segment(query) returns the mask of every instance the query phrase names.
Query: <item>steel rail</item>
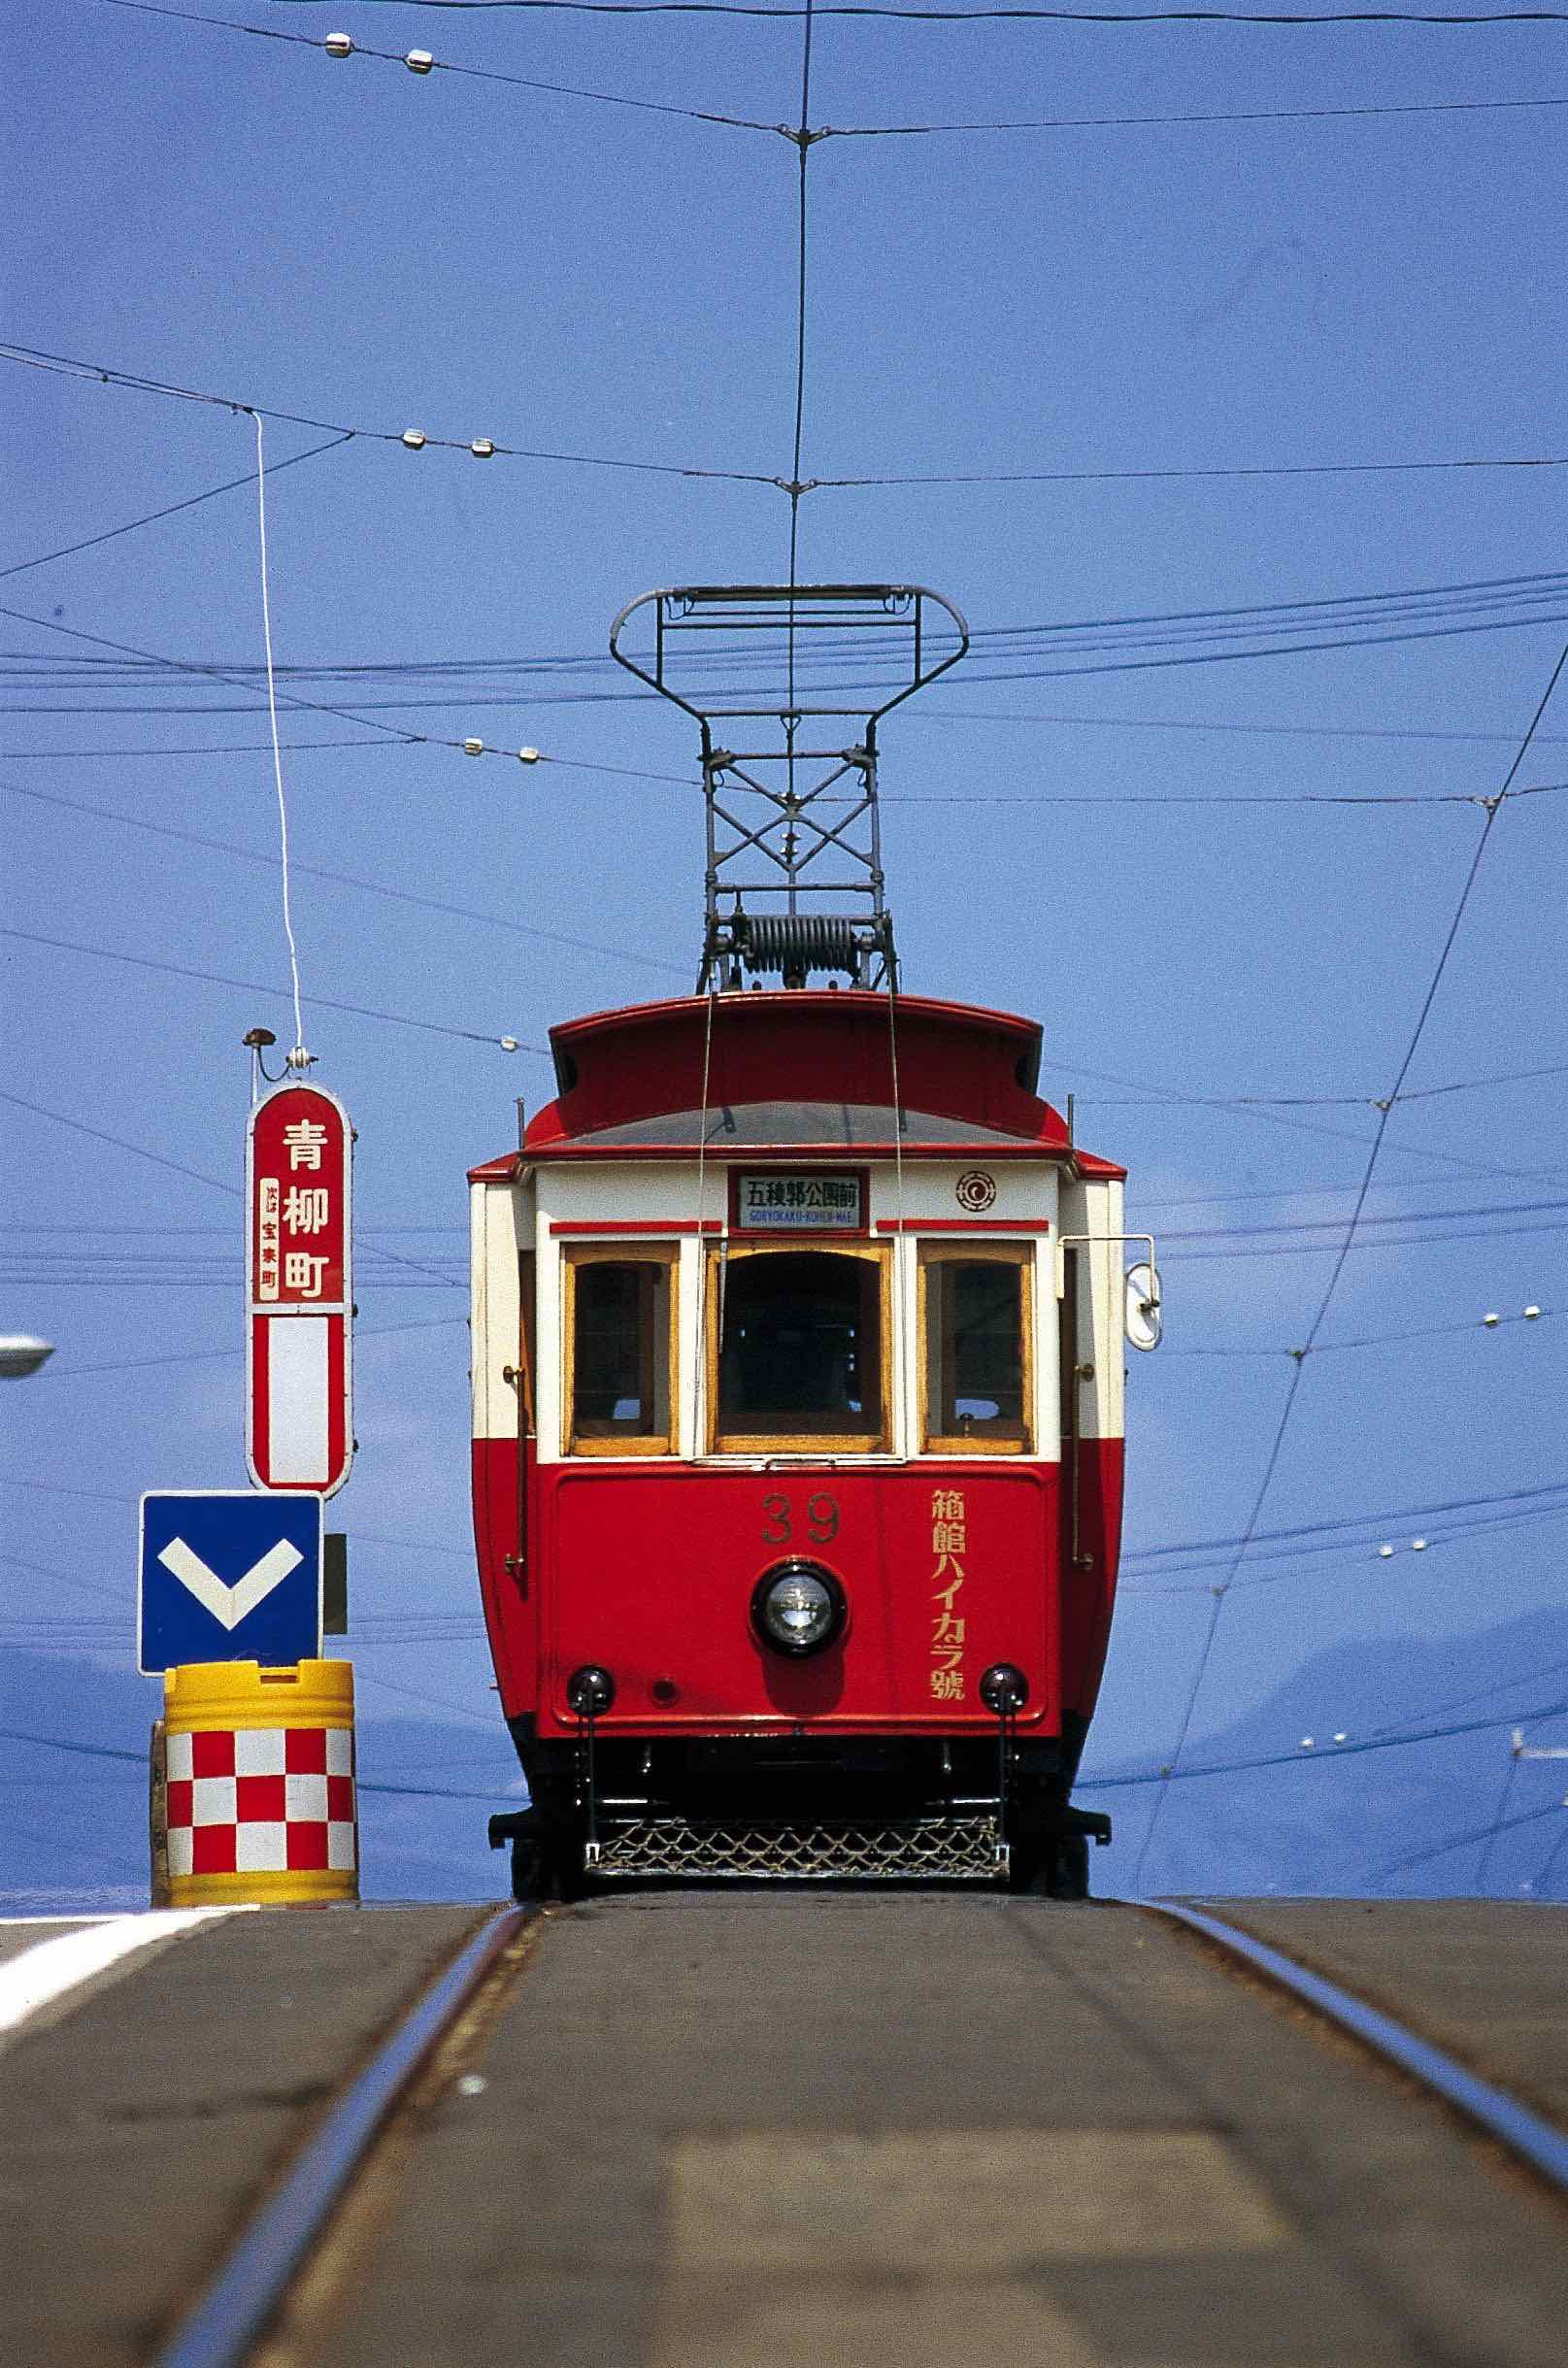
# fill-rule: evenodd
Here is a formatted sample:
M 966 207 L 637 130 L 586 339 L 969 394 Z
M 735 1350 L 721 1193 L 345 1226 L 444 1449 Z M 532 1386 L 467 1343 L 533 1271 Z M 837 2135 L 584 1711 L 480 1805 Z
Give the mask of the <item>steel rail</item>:
M 520 1909 L 497 1911 L 426 1989 L 318 2125 L 279 2185 L 250 2223 L 202 2298 L 151 2361 L 151 2368 L 238 2368 L 254 2344 L 379 2133 L 480 1984 L 528 1918 Z
M 1128 1903 L 1184 1923 L 1237 1956 L 1390 2061 L 1480 2127 L 1562 2192 L 1568 2193 L 1568 2136 L 1505 2090 L 1480 2078 L 1439 2049 L 1361 1999 L 1251 1935 L 1200 1911 L 1172 1901 L 1144 1899 Z

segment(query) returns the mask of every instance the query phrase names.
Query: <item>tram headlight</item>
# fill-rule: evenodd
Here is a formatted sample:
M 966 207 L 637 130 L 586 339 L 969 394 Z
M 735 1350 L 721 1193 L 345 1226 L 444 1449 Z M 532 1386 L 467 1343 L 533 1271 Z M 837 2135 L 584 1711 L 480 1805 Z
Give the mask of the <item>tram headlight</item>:
M 806 1657 L 822 1650 L 839 1637 L 845 1622 L 847 1607 L 844 1591 L 837 1580 L 821 1566 L 797 1560 L 766 1572 L 752 1592 L 751 1620 L 760 1640 L 771 1649 L 791 1657 Z

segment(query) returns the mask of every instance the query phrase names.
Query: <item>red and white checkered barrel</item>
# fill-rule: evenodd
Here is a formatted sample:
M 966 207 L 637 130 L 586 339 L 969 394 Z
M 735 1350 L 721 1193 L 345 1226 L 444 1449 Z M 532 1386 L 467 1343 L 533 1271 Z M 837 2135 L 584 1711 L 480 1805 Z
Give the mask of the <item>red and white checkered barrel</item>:
M 322 1904 L 358 1898 L 352 1670 L 350 1663 L 305 1660 L 292 1669 L 263 1669 L 253 1662 L 186 1665 L 165 1673 L 165 1743 L 167 1854 L 170 1904 Z

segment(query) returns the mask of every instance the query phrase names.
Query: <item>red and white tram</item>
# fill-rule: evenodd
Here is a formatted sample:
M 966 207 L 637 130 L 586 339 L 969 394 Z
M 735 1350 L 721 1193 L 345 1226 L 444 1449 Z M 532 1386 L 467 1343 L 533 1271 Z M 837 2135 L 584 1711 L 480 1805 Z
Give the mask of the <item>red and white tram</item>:
M 519 1897 L 621 1878 L 859 1876 L 976 1879 L 1069 1897 L 1086 1892 L 1087 1838 L 1109 1839 L 1108 1819 L 1074 1810 L 1070 1797 L 1105 1658 L 1115 1590 L 1122 1490 L 1124 1254 L 1121 1168 L 1084 1152 L 1038 1087 L 1041 1029 L 1025 1018 L 852 983 L 866 950 L 817 916 L 749 934 L 744 908 L 709 940 L 719 955 L 706 993 L 577 1018 L 550 1031 L 559 1094 L 528 1123 L 520 1148 L 473 1170 L 473 1486 L 481 1585 L 502 1706 L 528 1783 L 530 1808 L 491 1820 L 491 1841 L 510 1844 Z M 772 961 L 790 982 L 840 955 L 850 984 L 726 985 Z M 1131 1302 L 1147 1335 L 1157 1291 L 1151 1268 Z

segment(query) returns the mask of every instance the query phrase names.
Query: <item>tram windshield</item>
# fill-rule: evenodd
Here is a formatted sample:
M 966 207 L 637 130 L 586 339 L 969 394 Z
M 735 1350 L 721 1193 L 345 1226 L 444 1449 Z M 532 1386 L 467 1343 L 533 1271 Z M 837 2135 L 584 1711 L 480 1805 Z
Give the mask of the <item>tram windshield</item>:
M 835 1252 L 782 1251 L 726 1259 L 720 1269 L 717 1430 L 720 1447 L 735 1441 L 842 1438 L 863 1448 L 881 1444 L 884 1435 L 883 1328 L 883 1265 L 879 1258 Z

